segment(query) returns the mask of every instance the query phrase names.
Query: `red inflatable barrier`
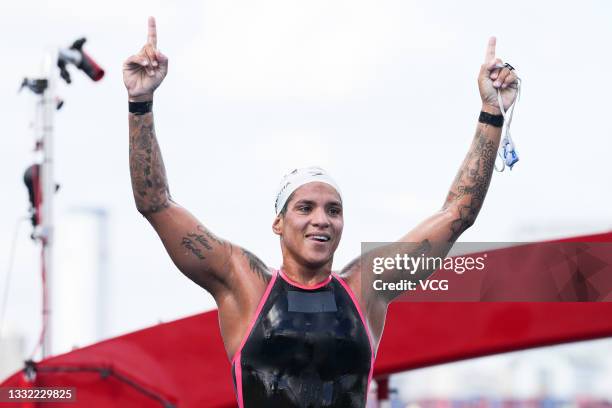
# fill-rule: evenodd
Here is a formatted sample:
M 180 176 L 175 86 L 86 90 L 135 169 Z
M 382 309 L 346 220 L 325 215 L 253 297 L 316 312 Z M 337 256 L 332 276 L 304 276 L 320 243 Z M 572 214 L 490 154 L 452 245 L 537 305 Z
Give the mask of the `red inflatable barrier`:
M 76 401 L 69 406 L 91 408 L 115 406 L 162 407 L 235 407 L 235 402 L 229 365 L 220 337 L 216 310 L 191 317 L 159 325 L 105 341 L 32 364 L 29 371 L 36 374 L 31 382 L 25 380 L 23 370 L 2 382 L 1 387 L 72 387 L 76 389 Z M 612 302 L 511 303 L 457 302 L 449 303 L 433 302 L 421 303 L 397 302 L 390 306 L 385 329 L 375 365 L 375 377 L 415 368 L 508 351 L 612 336 Z M 612 233 L 562 240 L 568 242 L 612 242 Z M 65 407 L 66 403 L 45 402 L 44 407 Z M 0 406 L 26 407 L 31 405 L 4 403 Z

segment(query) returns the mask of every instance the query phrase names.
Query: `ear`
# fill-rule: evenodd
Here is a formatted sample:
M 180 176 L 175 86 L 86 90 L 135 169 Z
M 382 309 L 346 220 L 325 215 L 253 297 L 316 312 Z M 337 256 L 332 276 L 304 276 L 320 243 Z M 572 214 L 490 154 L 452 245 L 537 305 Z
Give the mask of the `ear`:
M 278 215 L 274 220 L 273 224 L 272 225 L 272 229 L 274 233 L 282 237 L 282 233 L 283 225 L 284 220 L 282 215 Z

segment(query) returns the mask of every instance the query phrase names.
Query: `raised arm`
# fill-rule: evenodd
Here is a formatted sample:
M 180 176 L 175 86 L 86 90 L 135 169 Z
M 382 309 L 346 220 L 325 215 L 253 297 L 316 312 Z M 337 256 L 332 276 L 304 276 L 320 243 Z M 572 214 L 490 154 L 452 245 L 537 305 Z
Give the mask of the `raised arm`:
M 152 113 L 137 115 L 129 113 L 129 153 L 130 171 L 133 193 L 137 209 L 155 229 L 176 266 L 189 278 L 215 296 L 228 287 L 231 270 L 230 264 L 233 248 L 231 244 L 216 237 L 185 209 L 173 201 L 170 194 L 161 152 L 156 138 Z
M 482 206 L 491 180 L 499 145 L 502 128 L 478 121 L 476 131 L 471 146 L 463 162 L 449 191 L 442 210 L 450 214 L 451 223 L 445 227 L 443 235 L 448 235 L 448 241 L 453 242 L 468 228 L 473 225 Z M 479 89 L 482 100 L 481 112 L 491 115 L 500 116 L 501 112 L 496 91 L 500 91 L 505 111 L 511 106 L 517 96 L 517 75 L 507 67 L 502 68 L 504 63 L 495 56 L 496 38 L 491 36 L 488 44 L 484 63 L 481 67 L 478 80 Z
M 398 243 L 373 251 L 372 256 L 392 256 L 397 253 L 405 253 L 410 256 L 445 257 L 453 244 L 461 234 L 473 224 L 483 204 L 491 180 L 502 128 L 478 121 L 471 145 L 451 186 L 446 199 L 441 209 L 426 219 L 400 239 Z M 478 79 L 478 85 L 482 101 L 481 111 L 493 115 L 502 115 L 498 102 L 497 91 L 500 90 L 504 107 L 507 110 L 515 100 L 517 92 L 516 86 L 517 76 L 507 68 L 503 68 L 502 61 L 494 56 L 496 40 L 492 36 L 487 46 L 485 62 L 481 67 Z M 377 277 L 365 266 L 372 257 L 368 256 L 359 263 L 364 265 L 362 269 L 363 288 L 368 288 L 364 294 L 369 299 L 380 299 L 386 304 L 401 294 L 401 292 L 375 292 L 371 285 L 374 279 L 382 279 L 386 282 L 397 282 L 402 279 L 417 280 L 427 278 L 434 270 L 418 269 L 413 275 L 402 271 L 386 271 Z
M 486 119 L 477 123 L 475 133 L 470 147 L 451 186 L 441 210 L 423 222 L 401 239 L 402 242 L 426 243 L 425 241 L 454 243 L 463 232 L 473 225 L 482 206 L 491 180 L 500 139 L 502 128 L 486 123 Z M 502 115 L 498 102 L 497 91 L 501 92 L 503 104 L 506 111 L 512 104 L 516 96 L 516 75 L 507 68 L 503 68 L 502 61 L 495 56 L 496 38 L 491 37 L 487 46 L 484 63 L 482 64 L 478 78 L 478 85 L 482 101 L 481 112 L 491 115 Z M 443 256 L 447 254 L 435 254 L 435 256 Z
M 152 104 L 154 91 L 162 82 L 168 72 L 168 58 L 157 49 L 157 33 L 155 21 L 151 16 L 148 23 L 148 35 L 147 42 L 140 52 L 128 58 L 123 65 L 123 75 L 130 102 L 137 102 L 141 105 L 131 106 L 129 116 L 129 155 L 130 171 L 133 193 L 137 209 L 147 219 L 157 232 L 171 258 L 180 271 L 196 283 L 211 293 L 217 301 L 228 292 L 240 297 L 239 281 L 248 280 L 249 270 L 256 276 L 265 281 L 267 270 L 264 264 L 248 252 L 216 236 L 205 227 L 188 211 L 173 201 L 170 195 L 166 173 L 159 145 L 156 137 L 153 114 L 147 102 Z

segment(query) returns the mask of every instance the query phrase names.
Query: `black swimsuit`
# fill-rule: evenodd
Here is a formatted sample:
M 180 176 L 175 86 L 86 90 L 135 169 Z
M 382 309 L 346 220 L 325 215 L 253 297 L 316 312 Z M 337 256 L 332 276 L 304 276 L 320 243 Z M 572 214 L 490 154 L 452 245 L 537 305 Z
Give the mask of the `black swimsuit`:
M 367 325 L 351 290 L 341 278 L 333 274 L 325 281 L 313 287 L 306 287 L 292 281 L 281 271 L 275 271 L 262 298 L 244 339 L 232 361 L 232 372 L 239 408 L 300 408 L 337 407 L 356 408 L 365 406 L 368 388 L 371 379 L 374 359 L 374 353 Z

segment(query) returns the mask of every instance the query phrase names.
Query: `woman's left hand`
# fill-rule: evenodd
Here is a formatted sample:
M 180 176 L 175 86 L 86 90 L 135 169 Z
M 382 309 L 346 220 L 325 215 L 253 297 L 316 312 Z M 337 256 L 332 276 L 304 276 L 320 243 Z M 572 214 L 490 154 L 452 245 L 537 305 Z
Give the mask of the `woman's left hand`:
M 505 67 L 503 61 L 495 56 L 496 41 L 496 37 L 491 37 L 488 43 L 484 63 L 481 67 L 478 79 L 478 85 L 483 105 L 490 107 L 496 111 L 500 111 L 497 93 L 498 89 L 500 92 L 504 110 L 509 109 L 517 97 L 518 87 L 518 78 L 512 67 L 507 65 Z

